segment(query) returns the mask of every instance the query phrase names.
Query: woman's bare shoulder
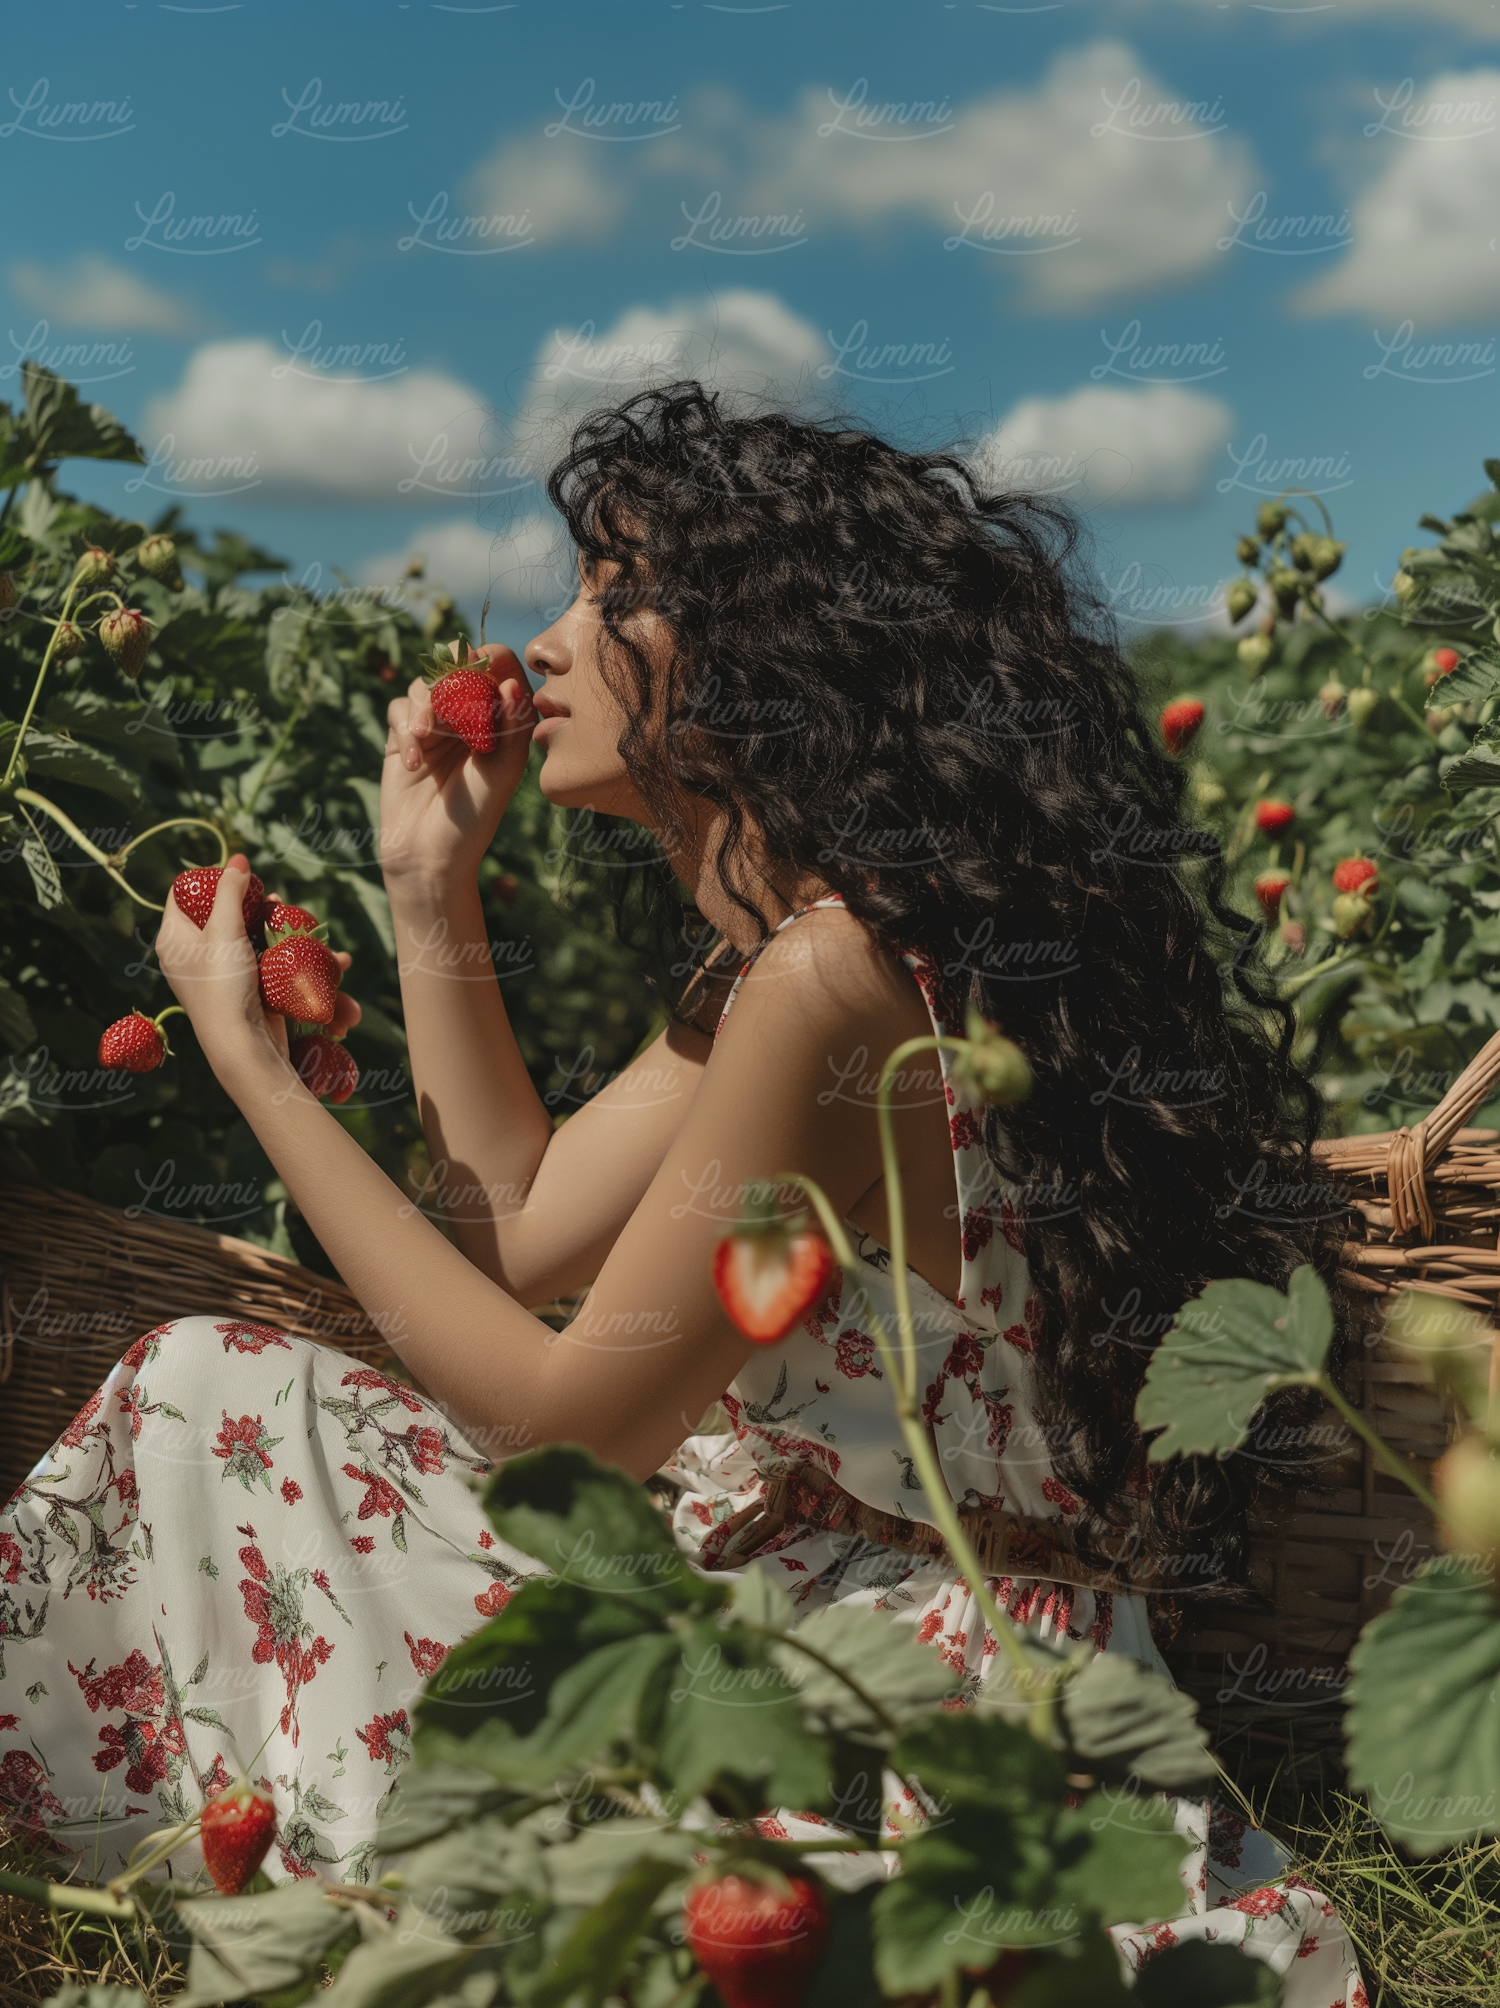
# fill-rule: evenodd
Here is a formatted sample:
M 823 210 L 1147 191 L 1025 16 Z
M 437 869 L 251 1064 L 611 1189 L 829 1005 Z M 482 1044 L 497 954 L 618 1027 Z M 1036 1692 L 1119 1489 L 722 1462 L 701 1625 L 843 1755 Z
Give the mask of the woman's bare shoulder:
M 794 1037 L 799 1026 L 814 1038 L 838 1028 L 872 1038 L 888 1034 L 888 1045 L 930 1028 L 917 983 L 899 957 L 846 909 L 833 907 L 809 910 L 774 935 L 758 955 L 743 982 L 723 1032 L 727 1041 L 738 1019 L 743 1030 L 773 1026 Z

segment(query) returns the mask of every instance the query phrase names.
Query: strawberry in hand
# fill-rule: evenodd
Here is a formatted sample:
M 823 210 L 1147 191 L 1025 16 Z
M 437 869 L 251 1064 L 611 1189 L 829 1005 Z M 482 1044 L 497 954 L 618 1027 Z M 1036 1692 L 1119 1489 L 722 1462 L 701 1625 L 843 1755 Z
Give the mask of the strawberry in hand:
M 204 1860 L 217 1890 L 229 1896 L 242 1892 L 261 1865 L 275 1837 L 277 1818 L 273 1801 L 266 1793 L 242 1779 L 207 1803 L 201 1816 L 200 1835 Z
M 759 1344 L 781 1341 L 822 1298 L 835 1270 L 834 1256 L 824 1236 L 805 1225 L 805 1215 L 788 1221 L 781 1215 L 772 1186 L 760 1184 L 746 1188 L 746 1215 L 714 1249 L 713 1280 L 718 1295 L 740 1333 Z

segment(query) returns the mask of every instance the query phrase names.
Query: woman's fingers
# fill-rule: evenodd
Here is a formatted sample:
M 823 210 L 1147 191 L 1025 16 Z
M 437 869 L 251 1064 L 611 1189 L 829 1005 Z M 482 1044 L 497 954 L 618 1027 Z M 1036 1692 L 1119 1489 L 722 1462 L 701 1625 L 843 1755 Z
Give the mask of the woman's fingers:
M 430 689 L 423 677 L 413 681 L 405 698 L 393 699 L 388 706 L 388 724 L 387 757 L 396 756 L 409 771 L 417 771 L 437 737 L 433 716 Z
M 361 1007 L 355 998 L 340 990 L 335 1000 L 334 1016 L 327 1028 L 327 1035 L 337 1040 L 360 1023 L 362 1015 Z

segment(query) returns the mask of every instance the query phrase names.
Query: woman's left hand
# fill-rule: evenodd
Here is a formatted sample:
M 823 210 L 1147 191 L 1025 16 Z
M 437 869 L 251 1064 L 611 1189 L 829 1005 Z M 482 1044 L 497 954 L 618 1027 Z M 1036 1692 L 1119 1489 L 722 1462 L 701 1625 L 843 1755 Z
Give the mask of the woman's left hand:
M 177 1000 L 188 1015 L 206 1057 L 217 1073 L 257 1042 L 268 1042 L 284 1057 L 289 1049 L 285 1017 L 266 1010 L 261 999 L 256 953 L 244 927 L 243 902 L 249 882 L 248 860 L 238 852 L 229 860 L 216 889 L 214 905 L 202 931 L 187 918 L 170 895 L 156 943 L 159 966 Z M 340 991 L 329 1033 L 338 1037 L 360 1021 L 360 1006 Z M 334 952 L 341 972 L 347 972 L 352 959 L 347 953 Z

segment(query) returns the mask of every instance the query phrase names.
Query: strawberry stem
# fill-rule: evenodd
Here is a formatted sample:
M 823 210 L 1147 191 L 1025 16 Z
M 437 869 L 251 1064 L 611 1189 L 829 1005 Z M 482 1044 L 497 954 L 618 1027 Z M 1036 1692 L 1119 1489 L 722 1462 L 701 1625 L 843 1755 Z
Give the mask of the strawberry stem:
M 61 827 L 79 847 L 96 862 L 139 904 L 153 911 L 162 912 L 164 907 L 146 898 L 134 889 L 115 866 L 110 855 L 103 852 L 83 834 L 67 815 L 45 797 L 28 788 L 22 787 L 14 790 L 14 800 L 23 805 L 30 805 L 40 809 Z
M 78 579 L 76 573 L 67 590 L 61 614 L 54 623 L 4 774 L 0 779 L 0 788 L 10 787 L 23 744 L 38 702 L 62 627 L 68 623 L 78 588 Z
M 0 1870 L 0 1894 L 35 1901 L 55 1911 L 72 1911 L 134 1922 L 138 1916 L 135 1905 L 102 1890 L 74 1886 Z

